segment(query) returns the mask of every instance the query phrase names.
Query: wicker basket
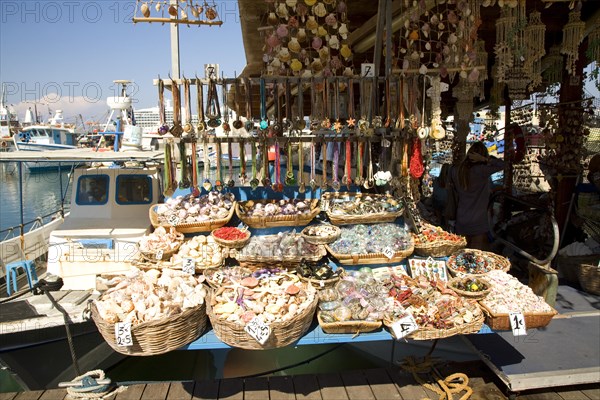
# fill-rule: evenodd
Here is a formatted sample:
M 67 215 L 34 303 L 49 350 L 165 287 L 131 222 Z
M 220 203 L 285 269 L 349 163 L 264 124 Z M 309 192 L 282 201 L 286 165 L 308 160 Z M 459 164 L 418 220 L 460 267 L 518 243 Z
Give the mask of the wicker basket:
M 317 198 L 310 201 L 310 212 L 303 215 L 282 215 L 263 217 L 250 217 L 241 212 L 245 202 L 238 202 L 235 207 L 236 213 L 239 219 L 251 228 L 265 228 L 278 227 L 301 226 L 307 225 L 312 221 L 315 216 L 319 214 L 320 210 Z M 272 203 L 276 200 L 263 199 L 261 200 L 253 200 L 254 203 L 260 203 L 265 204 Z
M 357 334 L 369 332 L 379 329 L 382 325 L 382 321 L 355 321 L 333 322 L 329 323 L 325 322 L 321 319 L 321 312 L 317 311 L 317 317 L 318 321 L 321 328 L 325 333 L 336 334 Z
M 577 272 L 579 282 L 584 291 L 596 295 L 600 295 L 600 264 L 590 265 L 592 264 L 582 264 Z
M 187 223 L 174 225 L 177 231 L 183 233 L 188 233 L 209 232 L 215 229 L 225 226 L 231 219 L 235 210 L 236 204 L 234 202 L 226 218 L 193 223 Z M 159 226 L 170 227 L 168 223 L 160 223 L 155 210 L 158 205 L 153 205 L 149 210 L 149 215 L 151 223 L 155 228 Z
M 508 313 L 495 314 L 482 302 L 480 302 L 480 306 L 485 315 L 486 315 L 485 320 L 490 329 L 499 331 L 506 330 L 511 330 L 511 326 Z M 558 313 L 553 308 L 551 312 L 541 313 L 524 313 L 525 323 L 527 329 L 539 328 L 547 326 L 555 315 Z
M 155 321 L 146 322 L 130 327 L 134 345 L 126 347 L 117 346 L 115 336 L 115 325 L 107 322 L 101 318 L 94 302 L 91 306 L 91 312 L 93 320 L 104 339 L 116 352 L 127 355 L 138 356 L 148 356 L 166 353 L 179 348 L 197 339 L 205 331 L 207 318 L 205 310 L 206 301 L 202 305 L 186 310 L 176 315 Z
M 214 239 L 216 243 L 223 247 L 239 249 L 244 247 L 249 241 L 251 237 L 251 235 L 250 231 L 246 231 L 246 238 L 242 239 L 234 240 L 228 240 L 222 239 L 214 235 L 214 230 L 210 232 L 213 239 Z
M 464 248 L 467 245 L 466 238 L 463 237 L 461 241 L 455 242 L 457 241 L 437 240 L 432 242 L 420 244 L 415 243 L 414 250 L 415 254 L 426 257 L 446 257 Z
M 385 212 L 364 214 L 358 215 L 333 213 L 330 211 L 331 205 L 336 199 L 351 198 L 359 198 L 369 196 L 373 198 L 394 198 L 390 195 L 366 194 L 361 193 L 339 192 L 328 192 L 323 194 L 321 200 L 326 204 L 322 207 L 326 209 L 326 213 L 331 223 L 335 225 L 344 225 L 370 223 L 394 222 L 399 217 L 403 216 L 404 212 L 404 208 L 402 206 L 399 210 L 392 212 Z
M 321 289 L 329 287 L 333 287 L 340 279 L 344 274 L 344 269 L 340 267 L 336 270 L 341 270 L 339 274 L 332 278 L 323 280 L 311 278 L 307 278 L 302 276 L 298 274 L 299 279 L 310 284 L 317 289 Z
M 456 253 L 449 257 L 447 263 L 447 267 L 450 272 L 452 276 L 462 276 L 479 277 L 483 277 L 487 274 L 483 273 L 477 274 L 470 274 L 466 273 L 456 270 L 454 262 L 456 256 L 461 252 L 469 252 L 474 253 L 480 256 L 487 258 L 488 263 L 495 265 L 495 269 L 500 270 L 507 272 L 510 270 L 511 264 L 507 258 L 503 257 L 491 252 L 482 251 L 480 250 L 467 248 Z
M 561 277 L 562 277 L 568 281 L 576 283 L 580 282 L 579 277 L 579 273 L 582 265 L 597 265 L 600 260 L 600 254 L 591 254 L 593 255 L 575 256 L 558 256 L 555 258 L 556 262 L 556 267 Z
M 483 314 L 481 313 L 469 323 L 448 329 L 425 329 L 421 328 L 406 336 L 406 338 L 417 340 L 430 340 L 446 338 L 451 336 L 476 333 L 480 331 L 483 325 L 485 319 Z M 394 339 L 398 339 L 394 336 L 394 331 L 391 329 L 392 321 L 385 319 L 384 323 L 387 328 Z
M 463 277 L 455 277 L 449 281 L 447 285 L 455 292 L 461 296 L 466 298 L 478 300 L 485 298 L 489 294 L 491 290 L 491 284 L 486 280 L 482 278 L 478 278 L 476 279 L 485 285 L 488 288 L 479 292 L 472 292 L 461 290 L 456 288 L 455 284 L 471 278 Z
M 393 256 L 389 258 L 383 253 L 355 254 L 345 254 L 335 253 L 327 244 L 325 247 L 332 257 L 336 258 L 341 265 L 363 265 L 382 264 L 399 263 L 412 254 L 414 249 L 413 244 L 406 250 L 394 252 Z
M 140 249 L 139 241 L 137 244 L 139 253 L 141 254 L 142 258 L 147 261 L 154 262 L 170 260 L 171 256 L 175 254 L 179 249 L 184 240 L 184 236 L 181 232 L 177 232 L 177 240 L 176 247 L 168 251 L 163 251 L 162 256 L 163 257 L 157 258 L 157 251 L 144 251 Z
M 257 350 L 278 348 L 287 346 L 299 340 L 308 330 L 312 324 L 313 318 L 318 302 L 318 296 L 315 295 L 313 300 L 309 306 L 300 314 L 288 321 L 279 323 L 270 323 L 271 334 L 265 344 L 261 344 L 246 332 L 243 325 L 235 322 L 218 319 L 212 311 L 212 307 L 210 301 L 211 294 L 208 295 L 207 302 L 207 313 L 212 325 L 215 335 L 224 343 L 232 347 L 253 350 Z
M 302 237 L 308 242 L 314 244 L 328 244 L 333 242 L 337 240 L 341 235 L 341 229 L 336 226 L 330 225 L 329 226 L 335 229 L 335 233 L 331 235 L 325 236 L 319 236 L 309 235 L 305 232 L 310 228 L 308 227 L 304 228 L 301 232 Z

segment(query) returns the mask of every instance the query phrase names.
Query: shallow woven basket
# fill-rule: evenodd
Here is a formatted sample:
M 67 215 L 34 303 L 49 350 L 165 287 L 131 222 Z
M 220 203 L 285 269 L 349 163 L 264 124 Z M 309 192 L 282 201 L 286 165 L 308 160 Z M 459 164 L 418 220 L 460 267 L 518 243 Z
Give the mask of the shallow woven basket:
M 596 295 L 600 295 L 600 265 L 581 264 L 577 272 L 579 282 L 584 291 Z
M 326 209 L 326 213 L 331 223 L 335 225 L 344 225 L 368 223 L 373 223 L 394 222 L 399 217 L 403 216 L 404 212 L 404 208 L 402 206 L 398 211 L 392 212 L 373 213 L 357 215 L 332 213 L 330 210 L 331 205 L 328 204 L 338 198 L 343 198 L 348 197 L 355 198 L 359 198 L 364 196 L 368 196 L 376 198 L 390 198 L 393 196 L 385 195 L 342 192 L 327 192 L 322 195 L 322 202 L 327 202 Z
M 138 249 L 143 259 L 147 261 L 154 262 L 170 260 L 171 256 L 175 254 L 179 249 L 184 240 L 184 236 L 181 232 L 177 232 L 177 243 L 176 247 L 168 251 L 163 251 L 163 256 L 159 259 L 156 258 L 157 252 L 155 251 L 142 251 L 139 245 L 139 242 L 137 243 Z
M 558 270 L 561 277 L 564 277 L 567 281 L 576 283 L 580 282 L 579 277 L 580 270 L 583 265 L 592 265 L 600 262 L 600 254 L 591 254 L 593 255 L 575 256 L 566 256 L 560 255 L 555 258 L 557 270 Z
M 325 333 L 336 334 L 356 334 L 370 332 L 380 328 L 382 325 L 382 321 L 354 321 L 332 322 L 331 323 L 325 322 L 321 319 L 321 312 L 317 311 L 317 317 L 318 321 L 321 328 Z
M 131 331 L 133 342 L 132 346 L 125 347 L 116 345 L 115 330 L 115 324 L 109 323 L 101 318 L 94 302 L 91 306 L 91 312 L 93 320 L 104 339 L 116 352 L 127 355 L 138 356 L 148 356 L 166 353 L 179 348 L 197 339 L 205 331 L 207 319 L 205 308 L 206 300 L 203 304 L 194 308 L 184 310 L 183 312 L 173 316 L 154 321 L 146 322 L 131 327 Z
M 287 268 L 294 268 L 304 260 L 308 262 L 317 262 L 327 255 L 327 251 L 324 245 L 319 245 L 316 253 L 310 255 L 284 256 L 280 257 L 268 256 L 263 256 L 245 255 L 238 253 L 234 254 L 230 254 L 231 257 L 236 259 L 241 265 L 254 265 L 261 266 L 265 264 L 282 264 Z
M 318 297 L 316 294 L 310 305 L 300 314 L 286 322 L 274 323 L 270 323 L 271 334 L 265 344 L 261 344 L 246 332 L 243 325 L 235 322 L 219 319 L 212 311 L 212 307 L 210 303 L 211 293 L 207 298 L 207 313 L 212 325 L 215 335 L 224 343 L 232 347 L 253 350 L 257 350 L 278 348 L 287 346 L 299 340 L 308 330 L 312 324 L 313 318 L 318 302 Z
M 464 276 L 481 277 L 485 277 L 486 273 L 475 274 L 471 274 L 459 271 L 456 270 L 454 264 L 455 257 L 462 251 L 475 253 L 487 258 L 488 262 L 492 263 L 497 267 L 494 269 L 501 270 L 507 272 L 510 270 L 511 264 L 507 258 L 503 257 L 491 252 L 482 251 L 480 250 L 467 248 L 456 253 L 449 257 L 447 263 L 447 267 L 452 276 Z
M 259 217 L 250 217 L 241 212 L 245 202 L 238 202 L 235 207 L 236 213 L 239 219 L 251 228 L 266 228 L 277 227 L 300 226 L 308 225 L 320 211 L 317 198 L 310 201 L 310 212 L 303 215 L 283 215 Z M 273 203 L 275 200 L 263 199 L 261 200 L 253 200 L 254 203 L 260 203 L 264 204 Z
M 477 277 L 477 279 L 487 286 L 487 289 L 483 290 L 479 292 L 471 292 L 458 289 L 455 286 L 456 283 L 461 282 L 470 278 L 466 277 L 455 277 L 448 282 L 447 286 L 462 297 L 478 300 L 485 298 L 489 294 L 491 290 L 491 284 L 486 280 L 482 278 Z
M 448 329 L 427 329 L 421 328 L 406 336 L 406 338 L 417 340 L 428 340 L 439 339 L 457 335 L 478 333 L 481 329 L 485 319 L 483 313 L 481 313 L 470 322 L 471 323 L 460 325 L 459 327 L 455 327 Z M 384 323 L 392 336 L 396 339 L 394 332 L 391 328 L 393 322 L 385 318 Z
M 506 313 L 502 313 L 494 314 L 483 302 L 479 302 L 480 306 L 485 315 L 485 320 L 490 329 L 499 331 L 506 330 L 511 330 L 511 325 L 509 319 L 510 315 Z M 540 328 L 548 325 L 552 319 L 558 312 L 552 308 L 552 312 L 540 313 L 524 313 L 526 329 Z
M 174 226 L 178 232 L 185 233 L 189 233 L 208 232 L 226 225 L 231 219 L 235 211 L 236 203 L 234 203 L 229 211 L 228 216 L 222 219 L 218 219 L 194 223 L 190 223 L 178 224 Z M 149 210 L 149 215 L 151 223 L 155 228 L 159 226 L 169 227 L 172 226 L 167 223 L 163 223 L 159 222 L 158 216 L 155 211 L 155 210 L 158 205 L 153 205 Z
M 308 242 L 314 244 L 328 244 L 333 242 L 337 240 L 341 235 L 341 229 L 336 226 L 330 225 L 331 227 L 335 228 L 335 233 L 331 235 L 327 236 L 321 236 L 307 235 L 305 232 L 309 227 L 304 228 L 301 232 L 301 236 Z
M 355 254 L 346 254 L 336 253 L 327 245 L 324 246 L 330 254 L 339 261 L 340 264 L 347 265 L 363 265 L 382 264 L 399 263 L 412 254 L 414 249 L 413 244 L 406 250 L 395 252 L 393 256 L 389 258 L 383 253 Z
M 246 231 L 246 238 L 242 239 L 234 240 L 226 240 L 218 237 L 214 235 L 214 231 L 215 230 L 211 231 L 211 235 L 217 244 L 224 247 L 239 249 L 244 247 L 249 241 L 251 237 L 251 233 L 250 231 Z
M 423 244 L 415 244 L 414 251 L 416 255 L 427 257 L 444 257 L 449 256 L 454 253 L 466 247 L 466 238 L 463 237 L 461 241 L 456 242 L 456 241 L 439 240 Z
M 321 289 L 329 287 L 333 287 L 340 279 L 340 278 L 344 276 L 345 271 L 340 267 L 337 269 L 342 271 L 339 274 L 333 278 L 323 280 L 312 278 L 307 278 L 302 276 L 298 274 L 299 279 L 310 284 L 317 289 Z

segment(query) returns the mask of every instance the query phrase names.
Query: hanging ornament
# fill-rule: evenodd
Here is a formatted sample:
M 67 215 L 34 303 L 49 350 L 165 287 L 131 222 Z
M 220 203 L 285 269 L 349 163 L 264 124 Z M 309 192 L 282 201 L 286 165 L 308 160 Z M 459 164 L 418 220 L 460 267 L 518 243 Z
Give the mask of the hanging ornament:
M 579 56 L 579 46 L 584 38 L 585 22 L 581 21 L 580 16 L 581 14 L 579 10 L 575 9 L 569 13 L 568 23 L 563 27 L 563 37 L 561 51 L 562 54 L 567 56 L 566 65 L 566 69 L 570 75 L 576 75 L 576 69 L 575 65 Z
M 146 18 L 148 18 L 150 15 L 150 9 L 147 3 L 143 3 L 140 8 L 142 15 Z
M 598 66 L 600 66 L 600 25 L 595 30 L 590 33 L 588 37 L 588 59 L 595 61 Z

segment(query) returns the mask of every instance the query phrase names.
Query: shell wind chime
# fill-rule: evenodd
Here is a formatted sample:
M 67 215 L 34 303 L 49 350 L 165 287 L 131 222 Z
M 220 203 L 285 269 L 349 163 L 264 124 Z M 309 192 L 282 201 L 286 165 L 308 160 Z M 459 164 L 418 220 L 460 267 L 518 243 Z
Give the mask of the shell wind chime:
M 580 18 L 580 10 L 576 9 L 569 13 L 568 23 L 563 27 L 563 37 L 561 49 L 560 53 L 567 56 L 566 67 L 567 72 L 571 75 L 576 75 L 576 69 L 575 65 L 579 56 L 579 46 L 584 38 L 585 24 Z
M 134 22 L 144 21 L 145 22 L 165 22 L 164 18 L 170 18 L 178 20 L 183 23 L 200 25 L 201 24 L 219 25 L 222 23 L 219 19 L 216 3 L 213 1 L 209 2 L 205 0 L 201 3 L 194 0 L 179 0 L 176 4 L 171 4 L 169 0 L 137 0 L 134 16 Z
M 545 49 L 545 32 L 546 28 L 541 19 L 541 13 L 536 11 L 530 14 L 529 22 L 524 31 L 525 54 L 524 69 L 532 81 L 529 86 L 532 89 L 538 86 L 542 83 L 541 68 L 541 63 L 542 57 L 546 54 Z
M 595 61 L 597 65 L 600 65 L 600 25 L 593 31 L 592 31 L 588 37 L 588 59 Z
M 289 0 L 276 2 L 272 0 L 265 0 L 269 7 L 266 17 L 264 55 L 265 75 L 292 75 L 307 78 L 314 76 L 321 76 L 325 77 L 347 75 L 355 75 L 351 69 L 352 51 L 347 41 L 348 33 L 347 7 L 344 1 Z

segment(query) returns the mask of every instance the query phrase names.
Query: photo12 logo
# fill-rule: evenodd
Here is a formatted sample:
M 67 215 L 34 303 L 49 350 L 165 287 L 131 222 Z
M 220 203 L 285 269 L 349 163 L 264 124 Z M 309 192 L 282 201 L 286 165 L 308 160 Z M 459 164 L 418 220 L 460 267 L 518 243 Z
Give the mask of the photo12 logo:
M 108 97 L 117 97 L 123 95 L 123 87 L 119 84 L 113 83 L 103 88 L 101 84 L 97 82 L 80 82 L 67 81 L 63 82 L 4 82 L 4 86 L 5 94 L 11 103 L 20 103 L 35 102 L 47 104 L 66 103 L 77 103 L 81 101 L 93 104 L 104 101 Z M 126 89 L 126 95 L 132 98 L 132 102 L 136 103 L 135 96 L 139 90 L 139 86 L 134 82 L 128 82 Z
M 239 23 L 239 11 L 238 2 L 233 0 L 201 2 L 193 0 L 105 1 L 11 1 L 2 0 L 0 4 L 0 19 L 2 23 L 14 22 L 27 23 L 75 23 L 79 22 L 92 23 L 108 22 L 117 23 L 133 23 L 133 18 L 142 15 L 140 9 L 143 4 L 152 5 L 152 17 L 170 17 L 169 10 L 173 2 L 177 9 L 182 11 L 187 15 L 193 15 L 192 9 L 196 10 L 209 7 L 216 12 L 216 17 L 224 22 Z

